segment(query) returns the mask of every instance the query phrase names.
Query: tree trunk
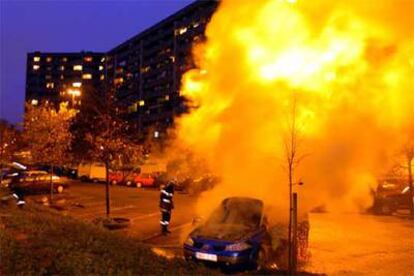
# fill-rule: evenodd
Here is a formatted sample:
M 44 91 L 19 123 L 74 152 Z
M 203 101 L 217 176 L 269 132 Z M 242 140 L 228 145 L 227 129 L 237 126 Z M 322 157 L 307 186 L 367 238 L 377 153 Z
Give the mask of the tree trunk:
M 105 162 L 106 179 L 105 183 L 105 187 L 106 205 L 106 216 L 109 217 L 110 215 L 110 199 L 109 182 L 109 163 L 107 159 Z
M 292 245 L 292 210 L 293 212 L 292 203 L 292 197 L 293 177 L 293 165 L 289 160 L 289 212 L 288 233 L 288 267 L 289 275 L 293 275 L 292 262 L 292 252 L 293 254 Z
M 298 223 L 297 212 L 297 193 L 293 193 L 292 198 L 292 247 L 292 263 L 291 261 L 292 267 L 292 274 L 295 275 L 297 270 L 297 227 Z
M 50 203 L 54 202 L 53 201 L 54 191 L 53 179 L 53 175 L 54 167 L 52 163 L 51 167 L 50 178 Z

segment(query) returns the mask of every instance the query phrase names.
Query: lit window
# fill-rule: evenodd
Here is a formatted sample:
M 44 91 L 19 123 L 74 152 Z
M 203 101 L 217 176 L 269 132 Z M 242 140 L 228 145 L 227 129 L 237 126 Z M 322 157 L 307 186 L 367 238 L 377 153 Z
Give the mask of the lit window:
M 89 74 L 84 74 L 82 75 L 82 79 L 92 79 L 92 74 L 87 73 Z
M 116 78 L 114 81 L 115 84 L 121 84 L 125 81 L 124 80 L 121 76 L 120 78 Z
M 175 56 L 170 56 L 171 61 L 174 63 L 175 61 Z
M 67 57 L 63 57 L 62 60 L 63 62 L 67 62 L 68 58 L 67 60 Z
M 82 85 L 82 83 L 80 82 L 73 82 L 72 85 L 74 87 L 81 87 Z
M 65 67 L 63 65 L 58 68 L 62 71 L 64 71 Z
M 36 99 L 32 99 L 31 102 L 32 105 L 38 105 L 38 100 Z
M 61 74 L 60 79 L 63 80 L 64 78 L 63 74 L 62 76 Z
M 178 34 L 181 35 L 187 32 L 187 28 L 186 27 L 182 27 L 184 28 L 180 28 L 178 31 Z
M 46 60 L 47 62 L 51 62 L 52 61 L 52 57 L 47 57 Z
M 196 28 L 200 25 L 198 24 L 200 23 L 196 22 L 194 23 L 193 24 L 193 28 Z
M 141 68 L 141 73 L 145 73 L 150 71 L 150 66 L 146 66 L 146 67 Z
M 154 131 L 154 138 L 159 138 L 160 134 L 159 131 Z
M 144 106 L 145 105 L 145 101 L 144 100 L 140 100 L 139 102 L 139 106 Z
M 53 82 L 49 82 L 47 83 L 46 84 L 46 88 L 53 89 L 54 87 L 54 83 Z
M 102 74 L 100 77 L 100 80 L 104 80 L 105 78 L 104 74 L 103 76 Z
M 170 97 L 169 95 L 165 95 L 165 101 L 169 101 Z
M 39 65 L 33 65 L 33 70 L 37 70 L 41 67 Z
M 104 68 L 101 64 L 99 67 L 99 71 L 102 71 Z
M 74 71 L 81 71 L 83 67 L 81 66 L 83 65 L 74 65 L 73 68 Z
M 34 62 L 39 62 L 40 61 L 40 57 L 38 56 L 36 56 L 33 58 Z
M 51 80 L 52 78 L 52 76 L 50 75 L 46 75 L 45 78 L 47 80 Z
M 94 59 L 90 56 L 86 56 L 88 57 L 84 57 L 84 59 L 86 62 L 90 62 Z
M 105 57 L 102 57 L 101 60 L 101 62 L 104 62 L 105 61 Z

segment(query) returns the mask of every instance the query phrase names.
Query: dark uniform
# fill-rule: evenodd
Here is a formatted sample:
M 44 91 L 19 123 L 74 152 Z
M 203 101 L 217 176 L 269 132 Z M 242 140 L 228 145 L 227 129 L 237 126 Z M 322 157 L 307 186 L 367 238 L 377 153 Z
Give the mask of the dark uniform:
M 173 199 L 174 189 L 174 184 L 171 182 L 169 182 L 166 187 L 165 187 L 161 190 L 160 197 L 160 203 L 159 205 L 161 213 L 161 221 L 160 219 L 161 230 L 162 234 L 166 234 L 171 232 L 168 229 L 169 224 L 171 217 L 171 212 L 174 207 L 172 197 Z
M 13 186 L 11 187 L 12 195 L 15 198 L 17 206 L 21 208 L 26 204 L 25 200 L 24 199 L 24 193 L 23 189 L 18 187 Z

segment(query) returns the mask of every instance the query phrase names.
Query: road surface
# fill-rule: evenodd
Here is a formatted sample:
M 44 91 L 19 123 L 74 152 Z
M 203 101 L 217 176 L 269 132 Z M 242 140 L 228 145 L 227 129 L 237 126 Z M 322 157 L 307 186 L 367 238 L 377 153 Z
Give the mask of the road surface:
M 354 213 L 340 214 L 321 213 L 310 215 L 310 249 L 311 257 L 305 271 L 330 275 L 414 275 L 414 220 L 408 220 L 406 216 L 377 216 Z M 160 216 L 158 208 L 159 191 L 155 189 L 143 189 L 115 186 L 111 186 L 111 217 L 125 217 L 131 219 L 133 225 L 125 232 L 141 239 L 155 248 L 156 252 L 168 256 L 181 256 L 182 241 L 191 230 L 194 216 L 194 205 L 197 199 L 195 196 L 177 193 L 174 198 L 176 208 L 173 213 L 171 225 L 172 234 L 168 236 L 160 236 L 159 220 Z M 90 221 L 105 215 L 105 188 L 103 184 L 81 183 L 74 183 L 65 196 L 69 208 L 62 212 L 81 220 Z

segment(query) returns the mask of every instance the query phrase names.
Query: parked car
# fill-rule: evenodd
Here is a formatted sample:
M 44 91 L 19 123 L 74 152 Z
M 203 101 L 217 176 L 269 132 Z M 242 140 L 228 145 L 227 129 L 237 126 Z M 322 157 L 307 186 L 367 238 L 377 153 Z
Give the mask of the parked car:
M 96 162 L 81 162 L 78 167 L 78 172 L 77 170 L 78 178 L 79 178 L 84 181 L 102 182 L 106 181 L 106 170 L 105 165 L 104 163 Z
M 373 209 L 375 213 L 383 215 L 392 215 L 395 211 L 403 209 L 409 209 L 411 206 L 411 201 L 414 200 L 410 195 L 409 186 L 405 181 L 396 179 L 390 180 L 380 180 L 376 191 L 374 195 L 374 200 Z
M 125 173 L 121 171 L 110 171 L 109 174 L 109 180 L 112 185 L 119 185 L 124 183 L 125 179 Z
M 266 216 L 264 214 L 264 206 L 262 201 L 257 199 L 244 197 L 233 197 L 223 200 L 219 207 L 214 211 L 206 221 L 190 233 L 183 246 L 184 255 L 187 260 L 200 261 L 210 263 L 214 263 L 227 266 L 233 266 L 240 265 L 259 268 L 269 267 L 271 263 L 278 263 L 278 258 L 282 256 L 286 256 L 287 246 L 287 236 L 279 235 L 277 243 L 268 224 Z M 298 240 L 306 246 L 299 246 L 300 250 L 307 250 L 307 243 L 301 242 L 308 239 L 309 226 L 308 222 L 304 221 L 299 224 L 299 236 Z M 298 255 L 303 254 L 300 251 Z
M 12 189 L 20 189 L 29 194 L 46 193 L 50 192 L 50 182 L 52 177 L 54 191 L 58 193 L 62 193 L 69 185 L 66 177 L 60 177 L 56 175 L 52 175 L 46 171 L 32 170 L 26 171 L 20 172 L 15 176 L 13 177 L 9 186 Z
M 138 173 L 134 172 L 126 176 L 125 181 L 125 185 L 130 186 L 141 188 L 142 187 L 154 187 L 155 180 L 153 176 L 152 178 L 152 175 L 148 173 Z

